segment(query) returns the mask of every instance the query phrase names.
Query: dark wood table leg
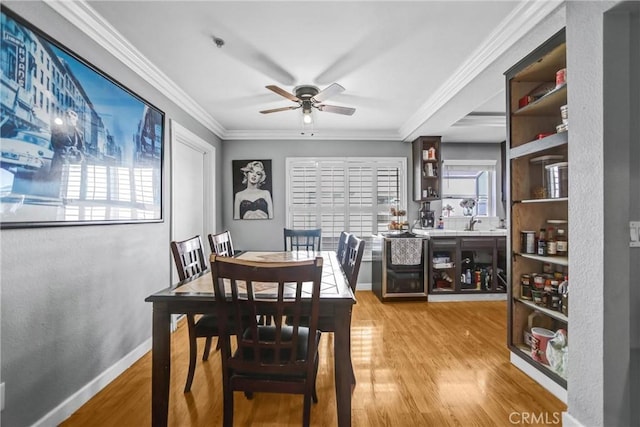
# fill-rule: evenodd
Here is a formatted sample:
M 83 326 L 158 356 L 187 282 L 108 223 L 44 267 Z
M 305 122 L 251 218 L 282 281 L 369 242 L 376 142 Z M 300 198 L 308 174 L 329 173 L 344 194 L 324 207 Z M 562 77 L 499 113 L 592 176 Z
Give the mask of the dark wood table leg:
M 339 427 L 351 426 L 351 400 L 352 382 L 354 378 L 351 361 L 350 327 L 351 319 L 351 305 L 347 308 L 341 309 L 335 315 L 334 350 L 335 382 L 338 423 Z
M 167 303 L 153 302 L 152 348 L 152 426 L 157 427 L 166 427 L 168 423 L 169 393 L 170 387 L 170 314 L 169 314 Z

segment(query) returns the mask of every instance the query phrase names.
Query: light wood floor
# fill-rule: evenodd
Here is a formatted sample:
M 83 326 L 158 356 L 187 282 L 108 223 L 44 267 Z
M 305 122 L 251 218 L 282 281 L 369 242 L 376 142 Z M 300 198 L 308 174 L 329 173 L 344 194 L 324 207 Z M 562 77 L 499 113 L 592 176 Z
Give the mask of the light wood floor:
M 352 398 L 352 426 L 481 426 L 538 425 L 530 421 L 559 425 L 564 404 L 512 365 L 506 345 L 506 302 L 473 302 L 435 303 L 416 302 L 380 303 L 371 291 L 357 291 L 352 321 L 352 356 L 357 382 Z M 221 426 L 222 404 L 219 375 L 220 363 L 217 353 L 212 353 L 208 363 L 200 361 L 203 340 L 200 344 L 198 364 L 191 394 L 182 392 L 186 376 L 188 350 L 186 324 L 182 323 L 172 338 L 172 363 L 169 420 L 170 426 Z M 62 427 L 87 426 L 147 426 L 151 424 L 151 357 L 148 353 L 63 423 Z M 302 417 L 302 396 L 258 394 L 250 402 L 240 393 L 235 396 L 235 426 L 300 426 Z M 323 333 L 320 350 L 321 358 L 317 383 L 319 403 L 312 406 L 311 423 L 315 426 L 336 426 L 333 357 L 333 334 Z

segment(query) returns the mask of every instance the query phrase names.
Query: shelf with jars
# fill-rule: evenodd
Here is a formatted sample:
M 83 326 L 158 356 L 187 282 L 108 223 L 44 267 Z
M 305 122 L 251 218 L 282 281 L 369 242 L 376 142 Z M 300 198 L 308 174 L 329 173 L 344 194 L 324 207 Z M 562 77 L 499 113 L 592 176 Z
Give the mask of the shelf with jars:
M 414 181 L 414 201 L 418 201 L 427 202 L 441 199 L 441 154 L 440 150 L 441 136 L 419 136 L 412 144 L 413 167 Z
M 569 320 L 568 310 L 569 290 L 568 226 L 568 126 L 566 52 L 565 34 L 563 29 L 505 73 L 508 107 L 507 175 L 509 180 L 509 231 L 507 250 L 511 255 L 507 268 L 508 298 L 508 341 L 512 362 L 522 369 L 557 396 L 566 401 L 566 384 Z

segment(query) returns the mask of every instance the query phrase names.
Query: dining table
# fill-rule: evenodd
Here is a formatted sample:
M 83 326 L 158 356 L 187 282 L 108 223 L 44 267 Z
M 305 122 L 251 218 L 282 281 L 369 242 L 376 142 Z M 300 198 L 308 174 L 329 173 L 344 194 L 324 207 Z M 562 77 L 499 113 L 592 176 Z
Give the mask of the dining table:
M 319 308 L 319 329 L 324 332 L 332 332 L 334 336 L 334 363 L 337 416 L 337 426 L 342 427 L 351 426 L 351 394 L 356 382 L 351 359 L 351 318 L 352 308 L 356 301 L 354 294 L 348 283 L 341 265 L 334 251 L 245 251 L 235 256 L 236 258 L 268 263 L 278 263 L 312 259 L 318 256 L 323 257 L 323 266 Z M 153 303 L 152 338 L 152 426 L 167 426 L 168 419 L 171 360 L 171 314 L 200 314 L 215 313 L 216 307 L 211 272 L 208 270 L 196 276 L 159 291 L 147 297 L 144 301 Z

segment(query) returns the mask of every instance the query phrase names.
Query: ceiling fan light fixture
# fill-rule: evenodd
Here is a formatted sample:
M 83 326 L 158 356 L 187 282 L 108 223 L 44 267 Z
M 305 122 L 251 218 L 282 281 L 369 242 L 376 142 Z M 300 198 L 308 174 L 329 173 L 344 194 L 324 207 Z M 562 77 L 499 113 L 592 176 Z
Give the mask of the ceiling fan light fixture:
M 294 94 L 274 85 L 268 85 L 266 88 L 287 99 L 294 102 L 297 106 L 283 107 L 260 111 L 260 113 L 265 114 L 294 109 L 302 108 L 302 122 L 303 128 L 307 129 L 312 128 L 315 124 L 316 119 L 314 110 L 323 111 L 344 115 L 353 115 L 355 108 L 331 105 L 327 105 L 322 103 L 325 99 L 342 92 L 345 89 L 335 82 L 321 91 L 315 86 L 309 85 L 302 85 L 294 87 Z
M 313 121 L 311 111 L 303 111 L 303 123 L 306 124 L 311 124 Z

